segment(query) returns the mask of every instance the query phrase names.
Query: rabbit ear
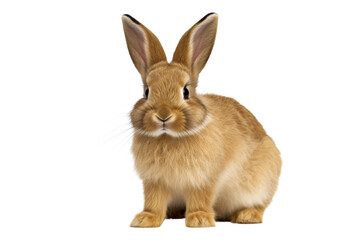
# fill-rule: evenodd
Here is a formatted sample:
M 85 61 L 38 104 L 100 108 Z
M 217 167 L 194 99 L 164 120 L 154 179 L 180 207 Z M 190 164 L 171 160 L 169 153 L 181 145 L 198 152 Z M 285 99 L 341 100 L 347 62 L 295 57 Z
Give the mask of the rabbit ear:
M 210 13 L 205 16 L 192 27 L 184 34 L 180 40 L 176 49 L 173 56 L 173 62 L 179 63 L 188 67 L 195 79 L 196 80 L 199 74 L 204 67 L 211 53 L 215 40 L 217 28 L 218 15 L 214 13 Z
M 128 14 L 122 15 L 123 26 L 126 40 L 129 52 L 133 62 L 135 66 L 140 73 L 144 80 L 148 69 L 153 65 L 159 62 L 163 61 L 167 61 L 165 53 L 161 44 L 156 36 L 142 24 Z

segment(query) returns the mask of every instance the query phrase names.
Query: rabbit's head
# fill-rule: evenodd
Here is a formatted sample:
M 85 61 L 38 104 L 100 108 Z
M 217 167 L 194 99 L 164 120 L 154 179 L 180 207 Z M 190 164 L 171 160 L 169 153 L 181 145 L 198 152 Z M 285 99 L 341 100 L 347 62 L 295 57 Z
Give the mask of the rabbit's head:
M 122 17 L 126 40 L 130 55 L 135 66 L 141 75 L 144 86 L 144 96 L 135 105 L 131 113 L 131 119 L 133 126 L 137 132 L 144 135 L 156 137 L 165 134 L 175 137 L 187 136 L 196 133 L 206 126 L 210 119 L 208 114 L 207 107 L 198 97 L 196 93 L 196 88 L 199 74 L 205 65 L 210 55 L 215 40 L 218 18 L 216 14 L 210 13 L 203 18 L 187 31 L 182 37 L 175 51 L 172 62 L 168 64 L 165 53 L 157 37 L 148 29 L 135 19 L 128 15 Z

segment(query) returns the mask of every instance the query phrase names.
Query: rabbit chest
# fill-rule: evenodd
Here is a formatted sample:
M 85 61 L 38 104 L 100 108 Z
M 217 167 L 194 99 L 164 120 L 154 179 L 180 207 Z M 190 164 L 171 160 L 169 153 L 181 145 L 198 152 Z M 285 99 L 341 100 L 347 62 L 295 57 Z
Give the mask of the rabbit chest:
M 214 141 L 202 141 L 201 143 L 197 137 L 186 139 L 178 139 L 164 136 L 157 139 L 151 138 L 145 138 L 141 136 L 135 136 L 132 150 L 135 158 L 135 166 L 137 171 L 142 179 L 156 182 L 160 181 L 172 188 L 179 189 L 189 186 L 196 187 L 200 187 L 208 183 L 211 178 L 216 175 L 219 170 L 224 153 L 221 146 Z

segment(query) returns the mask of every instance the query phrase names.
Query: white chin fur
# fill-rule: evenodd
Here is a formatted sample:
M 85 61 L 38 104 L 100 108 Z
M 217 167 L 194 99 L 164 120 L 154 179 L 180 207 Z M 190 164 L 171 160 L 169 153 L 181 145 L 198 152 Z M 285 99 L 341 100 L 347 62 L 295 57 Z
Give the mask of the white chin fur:
M 136 130 L 138 133 L 146 136 L 155 137 L 161 136 L 163 134 L 167 134 L 173 137 L 179 138 L 180 137 L 184 137 L 194 135 L 198 133 L 208 125 L 211 120 L 210 116 L 208 115 L 201 125 L 200 125 L 195 128 L 182 132 L 176 132 L 172 131 L 169 129 L 164 130 L 160 128 L 160 129 L 157 130 L 152 132 L 148 132 L 141 130 Z

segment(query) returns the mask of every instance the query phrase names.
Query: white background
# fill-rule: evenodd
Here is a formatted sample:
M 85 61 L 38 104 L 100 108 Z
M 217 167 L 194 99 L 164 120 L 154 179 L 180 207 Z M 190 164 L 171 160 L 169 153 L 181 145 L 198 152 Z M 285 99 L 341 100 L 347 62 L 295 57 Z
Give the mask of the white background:
M 0 239 L 203 239 L 207 238 L 256 239 L 359 239 L 359 164 L 360 158 L 359 145 L 360 17 L 359 1 L 327 1 L 313 0 L 291 1 L 183 1 L 0 1 Z M 229 223 L 218 223 L 215 229 L 186 229 L 184 220 L 166 220 L 159 229 L 132 229 L 129 225 L 135 214 L 142 210 L 143 199 L 141 182 L 135 172 L 130 152 L 131 136 L 128 114 L 136 100 L 142 96 L 142 83 L 127 51 L 121 21 L 121 14 L 129 13 L 153 31 L 161 41 L 170 61 L 177 43 L 183 33 L 207 13 L 213 11 L 219 14 L 218 35 L 212 55 L 200 78 L 199 93 L 215 93 L 235 98 L 255 115 L 278 145 L 283 157 L 283 169 L 278 191 L 273 202 L 265 213 L 264 223 L 259 225 L 237 225 Z

